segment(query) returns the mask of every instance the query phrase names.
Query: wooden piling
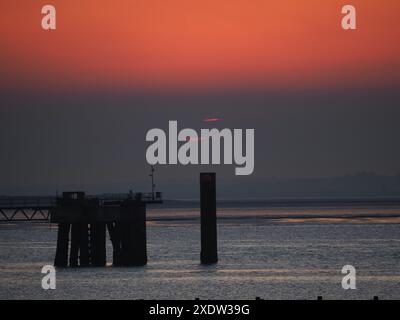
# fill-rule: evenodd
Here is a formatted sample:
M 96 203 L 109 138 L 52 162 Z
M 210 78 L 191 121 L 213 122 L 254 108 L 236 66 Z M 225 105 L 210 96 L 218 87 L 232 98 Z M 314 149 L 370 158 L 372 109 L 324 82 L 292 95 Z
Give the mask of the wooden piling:
M 119 223 L 115 221 L 107 223 L 107 227 L 112 245 L 113 249 L 113 266 L 122 266 L 122 253 L 121 236 L 120 232 Z
M 80 238 L 81 234 L 81 224 L 79 223 L 73 223 L 71 229 L 71 241 L 70 252 L 69 265 L 72 267 L 78 267 L 79 265 L 78 261 L 79 257 Z
M 55 257 L 54 266 L 59 267 L 67 267 L 68 265 L 68 256 L 69 240 L 70 224 L 68 223 L 59 223 L 58 226 L 57 244 Z
M 80 227 L 79 248 L 79 266 L 84 267 L 88 267 L 91 263 L 91 259 L 89 247 L 89 227 L 87 223 L 80 223 Z
M 146 205 L 142 201 L 134 200 L 127 200 L 121 207 L 121 223 L 120 228 L 122 256 L 122 264 L 125 266 L 142 266 L 147 264 L 147 251 L 146 228 Z
M 98 267 L 105 266 L 106 264 L 106 224 L 101 222 L 97 222 L 90 225 L 90 245 L 91 265 Z
M 216 177 L 215 173 L 201 173 L 200 178 L 201 222 L 201 252 L 200 256 L 201 264 L 212 264 L 218 262 L 217 245 L 217 235 L 216 212 Z

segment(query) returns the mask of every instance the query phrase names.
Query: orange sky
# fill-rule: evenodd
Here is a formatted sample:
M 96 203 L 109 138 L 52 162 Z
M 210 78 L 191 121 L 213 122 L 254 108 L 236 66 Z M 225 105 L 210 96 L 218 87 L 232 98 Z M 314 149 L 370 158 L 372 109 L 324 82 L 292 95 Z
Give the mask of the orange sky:
M 329 0 L 281 0 L 277 1 L 257 0 L 70 0 L 35 1 L 2 0 L 0 4 L 0 83 L 3 88 L 22 88 L 66 90 L 85 90 L 89 89 L 116 90 L 229 89 L 233 88 L 258 89 L 296 89 L 309 88 L 398 86 L 400 82 L 400 27 L 399 22 L 400 2 L 396 0 L 351 0 L 347 1 Z M 358 31 L 341 30 L 341 6 L 351 4 L 357 8 Z M 46 4 L 54 4 L 57 10 L 57 31 L 45 31 L 41 29 L 41 7 Z

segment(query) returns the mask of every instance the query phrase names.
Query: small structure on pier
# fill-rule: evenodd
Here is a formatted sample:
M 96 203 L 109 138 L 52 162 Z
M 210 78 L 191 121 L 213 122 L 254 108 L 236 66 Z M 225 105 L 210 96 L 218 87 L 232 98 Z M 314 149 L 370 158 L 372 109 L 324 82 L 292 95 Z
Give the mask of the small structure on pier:
M 55 207 L 51 209 L 51 222 L 58 224 L 57 248 L 54 265 L 58 267 L 65 267 L 106 266 L 106 230 L 108 229 L 113 248 L 113 266 L 142 266 L 147 264 L 146 233 L 146 202 L 158 203 L 162 202 L 160 193 L 152 194 L 150 198 L 142 193 L 132 194 L 124 199 L 88 197 L 82 192 L 64 192 L 62 198 L 58 198 Z

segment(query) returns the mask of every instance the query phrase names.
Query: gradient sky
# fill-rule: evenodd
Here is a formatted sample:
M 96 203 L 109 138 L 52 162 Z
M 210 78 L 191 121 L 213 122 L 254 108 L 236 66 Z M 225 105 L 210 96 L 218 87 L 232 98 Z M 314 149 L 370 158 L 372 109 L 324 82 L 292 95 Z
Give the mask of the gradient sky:
M 270 178 L 314 178 L 345 175 L 361 171 L 373 171 L 387 175 L 400 173 L 400 49 L 399 0 L 353 0 L 349 1 L 293 0 L 272 1 L 262 0 L 131 0 L 107 1 L 103 0 L 55 1 L 1 0 L 0 9 L 0 193 L 47 193 L 70 186 L 84 190 L 119 191 L 148 189 L 148 166 L 145 159 L 145 135 L 148 130 L 159 127 L 167 130 L 168 120 L 178 120 L 179 128 L 252 128 L 256 130 L 255 173 L 249 177 L 234 177 L 234 166 L 200 166 L 196 167 L 166 166 L 157 169 L 157 185 L 177 197 L 194 189 L 190 196 L 197 195 L 198 172 L 208 170 L 217 171 L 219 181 L 224 179 L 226 186 L 235 186 L 238 195 L 243 191 L 263 193 L 262 184 Z M 41 6 L 51 3 L 57 8 L 57 31 L 41 30 Z M 341 7 L 350 3 L 357 8 L 357 30 L 345 31 L 341 29 Z M 205 123 L 204 118 L 219 118 L 218 122 Z
M 0 82 L 3 86 L 64 90 L 139 90 L 164 91 L 170 89 L 209 90 L 233 88 L 267 89 L 334 87 L 386 86 L 400 81 L 400 51 L 398 15 L 400 8 L 400 2 L 396 0 L 354 0 L 350 1 L 290 0 L 275 1 L 259 0 L 190 0 L 116 0 L 50 1 L 57 8 L 57 31 L 47 33 L 41 29 L 41 7 L 48 1 L 4 0 L 0 5 L 1 72 Z M 358 15 L 358 31 L 346 31 L 341 29 L 341 7 L 349 2 L 356 7 Z

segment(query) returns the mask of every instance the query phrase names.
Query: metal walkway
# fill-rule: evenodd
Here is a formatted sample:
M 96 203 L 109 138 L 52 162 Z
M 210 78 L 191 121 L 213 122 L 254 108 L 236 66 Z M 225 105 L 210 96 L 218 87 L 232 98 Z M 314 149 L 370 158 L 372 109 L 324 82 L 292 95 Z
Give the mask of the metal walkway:
M 40 197 L 23 196 L 19 197 L 0 197 L 0 221 L 21 221 L 44 220 L 49 220 L 50 210 L 55 204 L 56 202 L 56 197 Z
M 57 197 L 45 196 L 0 196 L 0 221 L 45 221 L 50 220 L 50 212 L 52 208 L 56 206 L 57 201 Z M 90 196 L 90 197 L 99 199 L 100 203 L 109 202 L 121 202 L 129 198 L 137 198 L 146 203 L 162 203 L 162 192 L 156 192 L 154 193 L 141 193 L 119 194 L 105 194 Z

